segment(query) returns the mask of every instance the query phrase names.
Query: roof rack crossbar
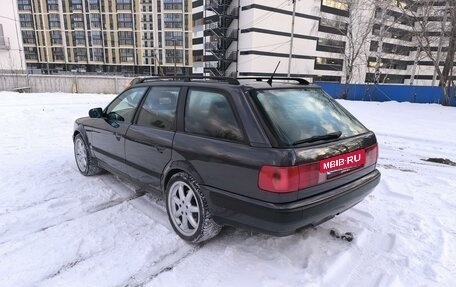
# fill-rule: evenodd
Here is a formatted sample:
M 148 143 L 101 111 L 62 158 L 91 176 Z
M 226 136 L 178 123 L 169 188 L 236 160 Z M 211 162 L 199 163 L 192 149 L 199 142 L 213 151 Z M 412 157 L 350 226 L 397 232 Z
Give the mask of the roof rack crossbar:
M 311 84 L 306 80 L 302 78 L 275 77 L 271 80 L 275 81 L 276 80 L 283 80 L 294 81 L 298 82 L 299 85 L 307 85 Z M 266 81 L 272 79 L 269 77 L 238 77 L 237 80 L 251 80 L 260 81 L 258 82 Z
M 229 84 L 234 85 L 240 85 L 239 81 L 233 78 L 229 77 L 224 77 L 202 76 L 167 76 L 169 77 L 163 76 L 158 76 L 154 77 L 153 76 L 149 77 L 145 77 L 141 79 L 138 83 L 142 83 L 150 81 L 166 81 L 166 80 L 170 81 L 175 80 L 180 81 L 189 82 L 193 80 L 212 80 L 226 82 Z

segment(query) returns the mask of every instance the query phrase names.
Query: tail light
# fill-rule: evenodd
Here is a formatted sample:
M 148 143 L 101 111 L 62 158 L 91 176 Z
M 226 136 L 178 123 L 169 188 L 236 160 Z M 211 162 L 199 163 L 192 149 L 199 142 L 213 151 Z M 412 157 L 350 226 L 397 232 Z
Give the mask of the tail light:
M 376 164 L 377 162 L 379 152 L 378 151 L 378 145 L 376 144 L 366 148 L 366 159 L 365 166 L 367 167 Z
M 259 178 L 259 188 L 267 191 L 279 193 L 295 192 L 301 189 L 316 185 L 322 181 L 319 170 L 319 163 L 314 163 L 310 164 L 305 164 L 297 166 L 287 167 L 264 166 L 260 169 Z
M 320 163 L 318 162 L 308 164 L 304 164 L 296 166 L 285 167 L 273 166 L 262 166 L 259 173 L 258 184 L 259 188 L 266 191 L 278 193 L 282 193 L 295 192 L 302 189 L 317 185 L 331 179 L 328 179 L 326 173 L 320 173 Z M 376 164 L 378 157 L 378 145 L 376 144 L 367 148 L 366 149 L 366 158 L 364 166 L 367 167 Z M 340 174 L 333 176 L 335 178 L 342 174 Z
M 259 187 L 264 190 L 275 192 L 283 193 L 297 191 L 299 187 L 299 169 L 297 166 L 287 167 L 263 166 L 260 171 L 259 176 Z

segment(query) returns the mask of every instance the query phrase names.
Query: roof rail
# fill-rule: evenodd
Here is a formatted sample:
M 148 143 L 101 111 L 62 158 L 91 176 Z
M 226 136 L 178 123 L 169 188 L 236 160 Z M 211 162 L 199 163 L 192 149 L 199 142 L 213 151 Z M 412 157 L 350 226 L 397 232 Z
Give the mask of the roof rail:
M 225 82 L 232 85 L 240 85 L 239 81 L 233 78 L 229 77 L 223 77 L 201 76 L 168 76 L 170 77 L 162 76 L 157 76 L 155 77 L 145 77 L 140 79 L 137 83 L 142 83 L 152 81 L 180 81 L 189 82 L 195 80 L 211 80 Z
M 275 77 L 272 80 L 281 80 L 294 81 L 298 82 L 299 85 L 307 85 L 311 84 L 306 80 L 302 78 Z M 252 80 L 259 81 L 259 82 L 271 80 L 271 79 L 270 77 L 238 77 L 237 80 Z

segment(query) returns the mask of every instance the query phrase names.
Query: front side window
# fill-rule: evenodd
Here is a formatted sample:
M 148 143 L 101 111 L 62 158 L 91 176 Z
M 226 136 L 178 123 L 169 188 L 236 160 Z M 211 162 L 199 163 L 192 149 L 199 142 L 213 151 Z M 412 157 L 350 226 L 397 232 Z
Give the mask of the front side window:
M 143 96 L 147 89 L 147 87 L 140 87 L 136 88 L 133 88 L 126 91 L 116 98 L 106 109 L 105 113 L 109 119 L 113 119 L 119 121 L 123 121 L 127 123 L 131 123 L 136 109 Z
M 310 143 L 326 137 L 331 138 L 344 138 L 360 134 L 367 132 L 366 128 L 341 106 L 319 89 L 268 89 L 266 90 L 258 90 L 255 96 L 258 105 L 280 140 L 286 146 L 290 146 L 305 143 Z
M 243 141 L 243 136 L 242 132 L 237 122 L 233 111 L 226 97 L 222 94 L 217 92 L 196 90 L 190 90 L 189 93 L 186 106 L 185 119 L 185 131 L 191 133 L 198 134 L 221 139 L 236 141 Z
M 152 88 L 148 93 L 139 113 L 137 124 L 142 126 L 146 126 L 158 128 L 166 130 L 175 130 L 175 117 L 178 98 L 180 89 L 179 87 L 171 87 L 165 86 L 161 87 L 157 86 Z

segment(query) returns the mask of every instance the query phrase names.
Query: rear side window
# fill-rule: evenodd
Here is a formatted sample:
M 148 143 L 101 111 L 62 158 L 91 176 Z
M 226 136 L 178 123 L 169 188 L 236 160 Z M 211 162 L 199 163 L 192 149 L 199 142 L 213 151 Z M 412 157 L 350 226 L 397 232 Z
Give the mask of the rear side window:
M 175 117 L 178 97 L 180 91 L 180 87 L 161 87 L 157 86 L 150 89 L 142 106 L 137 120 L 137 125 L 153 127 L 168 130 L 175 130 Z
M 290 146 L 308 142 L 312 142 L 319 138 L 323 138 L 328 135 L 337 135 L 331 138 L 344 138 L 360 134 L 366 132 L 366 128 L 347 111 L 335 101 L 319 89 L 272 89 L 268 90 L 258 90 L 256 96 L 257 102 L 272 126 L 279 138 L 285 145 Z
M 185 116 L 185 131 L 188 132 L 221 139 L 236 141 L 242 141 L 243 139 L 242 133 L 231 107 L 227 99 L 223 94 L 216 92 L 190 89 L 187 100 Z

